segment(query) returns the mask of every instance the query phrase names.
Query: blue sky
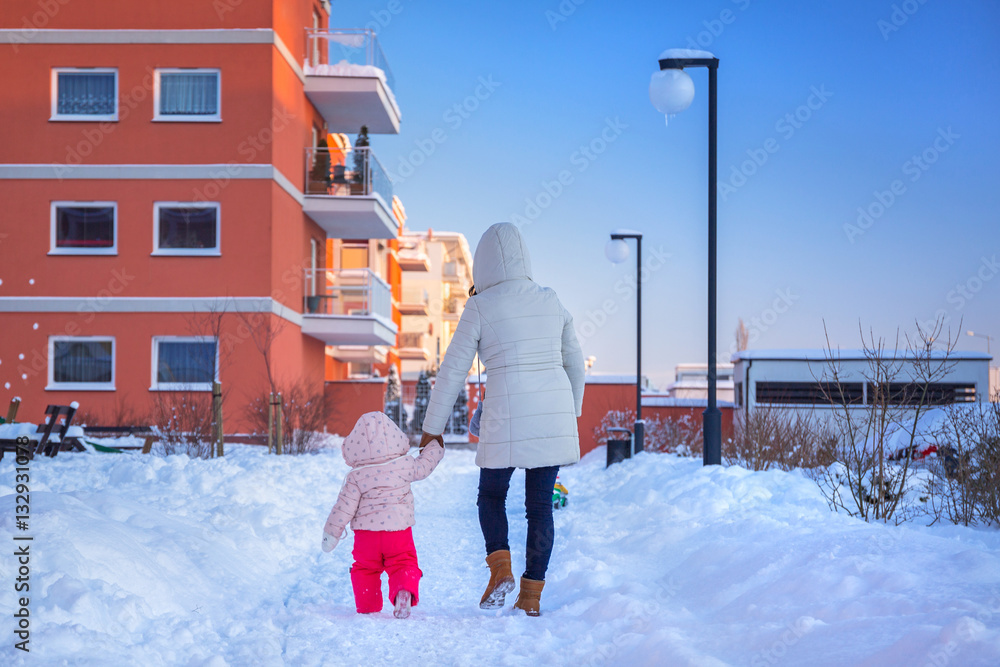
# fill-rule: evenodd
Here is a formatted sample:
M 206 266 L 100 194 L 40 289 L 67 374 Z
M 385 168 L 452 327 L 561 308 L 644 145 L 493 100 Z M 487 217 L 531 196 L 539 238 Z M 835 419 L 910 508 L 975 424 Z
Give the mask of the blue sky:
M 834 345 L 859 348 L 859 327 L 892 339 L 937 316 L 945 317 L 961 349 L 985 351 L 986 340 L 965 336 L 968 328 L 1000 339 L 1000 190 L 996 160 L 1000 152 L 1000 8 L 994 2 L 926 0 L 813 2 L 738 0 L 681 3 L 596 0 L 483 2 L 333 1 L 332 27 L 376 27 L 397 82 L 395 92 L 404 116 L 400 136 L 375 136 L 371 145 L 393 175 L 412 228 L 462 231 L 474 246 L 489 224 L 522 216 L 538 283 L 555 288 L 575 318 L 585 354 L 597 356 L 594 371 L 634 373 L 635 297 L 624 279 L 635 272 L 634 258 L 615 266 L 603 257 L 609 231 L 623 227 L 642 231 L 644 259 L 653 261 L 643 291 L 643 369 L 658 385 L 671 381 L 676 363 L 706 361 L 707 73 L 691 69 L 697 92 L 693 106 L 666 123 L 648 101 L 648 83 L 662 49 L 700 47 L 719 56 L 719 354 L 728 358 L 739 316 L 750 328 L 752 348 L 815 348 L 824 345 L 824 319 Z

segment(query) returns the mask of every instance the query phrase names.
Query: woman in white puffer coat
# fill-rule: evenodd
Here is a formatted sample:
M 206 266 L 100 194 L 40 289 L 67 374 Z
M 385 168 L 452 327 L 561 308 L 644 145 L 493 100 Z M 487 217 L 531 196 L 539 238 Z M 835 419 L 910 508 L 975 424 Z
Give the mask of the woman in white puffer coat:
M 507 533 L 505 502 L 509 483 L 514 468 L 525 468 L 525 503 L 528 526 L 525 571 L 515 607 L 533 616 L 539 615 L 539 602 L 554 538 L 551 498 L 558 467 L 580 460 L 577 418 L 581 413 L 584 389 L 584 362 L 571 317 L 553 290 L 532 282 L 529 252 L 517 227 L 510 223 L 497 223 L 486 230 L 476 249 L 473 266 L 474 295 L 469 299 L 439 369 L 423 423 L 424 441 L 443 432 L 477 352 L 488 373 L 476 461 L 481 470 L 478 500 L 479 514 L 491 577 L 479 606 L 486 609 L 503 607 L 505 595 L 514 587 Z

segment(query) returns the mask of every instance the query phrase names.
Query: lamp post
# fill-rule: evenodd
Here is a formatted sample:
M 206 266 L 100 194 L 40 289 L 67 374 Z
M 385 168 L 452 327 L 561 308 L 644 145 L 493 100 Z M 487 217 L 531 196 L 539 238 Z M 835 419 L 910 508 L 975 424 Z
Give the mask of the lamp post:
M 660 71 L 654 73 L 651 79 L 649 91 L 651 101 L 659 112 L 669 115 L 685 110 L 691 103 L 694 96 L 694 86 L 690 76 L 683 70 L 688 67 L 707 67 L 709 76 L 708 183 L 708 404 L 703 414 L 703 430 L 704 438 L 703 465 L 721 465 L 721 414 L 717 406 L 717 341 L 716 337 L 717 287 L 717 250 L 716 227 L 717 193 L 717 72 L 719 61 L 714 55 L 706 51 L 686 49 L 669 49 L 660 54 L 659 62 Z
M 992 337 L 988 335 L 976 333 L 972 331 L 966 331 L 967 335 L 969 336 L 985 338 L 987 342 L 987 353 L 991 355 L 990 348 L 990 344 Z
M 633 452 L 636 453 L 644 450 L 644 423 L 642 419 L 641 394 L 642 390 L 641 359 L 641 249 L 642 233 L 630 230 L 618 230 L 610 234 L 610 240 L 607 244 L 605 250 L 607 258 L 614 263 L 620 263 L 627 259 L 628 253 L 628 246 L 625 239 L 635 239 L 637 246 L 637 271 L 636 275 L 637 285 L 637 327 L 636 331 L 637 339 L 636 352 L 637 356 L 636 377 L 636 420 L 634 426 L 634 437 Z

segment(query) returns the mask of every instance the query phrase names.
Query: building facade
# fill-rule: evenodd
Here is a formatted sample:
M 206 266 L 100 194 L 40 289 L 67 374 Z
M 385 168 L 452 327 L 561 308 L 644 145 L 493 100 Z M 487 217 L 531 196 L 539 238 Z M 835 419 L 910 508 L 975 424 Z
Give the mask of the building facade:
M 675 366 L 675 381 L 667 386 L 665 394 L 668 398 L 685 399 L 698 399 L 707 400 L 708 394 L 708 363 L 689 363 Z M 716 364 L 717 400 L 733 403 L 734 397 L 733 364 Z
M 46 404 L 79 401 L 81 411 L 108 422 L 117 413 L 149 414 L 150 406 L 189 393 L 204 395 L 218 380 L 226 393 L 226 432 L 247 431 L 244 405 L 272 389 L 300 383 L 307 394 L 322 397 L 326 375 L 349 374 L 350 363 L 391 363 L 398 330 L 398 276 L 394 243 L 402 222 L 394 210 L 391 184 L 368 141 L 336 142 L 338 135 L 398 134 L 400 119 L 391 72 L 373 32 L 330 28 L 330 5 L 324 0 L 222 0 L 218 2 L 140 3 L 122 0 L 46 3 L 12 0 L 3 3 L 0 61 L 7 82 L 0 159 L 0 395 L 23 397 L 22 415 L 41 415 Z
M 472 285 L 472 258 L 467 239 L 460 233 L 429 230 L 425 232 L 405 232 L 401 235 L 399 255 L 402 270 L 401 329 L 399 340 L 399 353 L 401 361 L 401 377 L 405 386 L 415 382 L 421 373 L 438 368 L 454 333 L 469 296 L 469 289 Z
M 750 413 L 760 405 L 782 409 L 811 410 L 821 415 L 844 403 L 862 409 L 876 401 L 904 407 L 921 403 L 929 406 L 989 400 L 989 355 L 975 352 L 952 352 L 948 354 L 939 351 L 917 355 L 907 351 L 888 352 L 876 363 L 862 350 L 743 350 L 734 356 L 735 401 L 738 410 Z M 887 368 L 888 372 L 874 371 L 873 362 Z M 936 375 L 928 381 L 928 369 Z M 831 403 L 830 396 L 837 397 L 837 402 Z

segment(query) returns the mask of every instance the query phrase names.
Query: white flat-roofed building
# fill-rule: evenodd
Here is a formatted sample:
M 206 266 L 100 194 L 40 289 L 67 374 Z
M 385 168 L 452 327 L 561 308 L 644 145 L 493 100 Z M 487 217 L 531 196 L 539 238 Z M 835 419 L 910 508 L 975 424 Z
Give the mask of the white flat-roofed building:
M 675 381 L 667 386 L 666 395 L 671 398 L 682 399 L 699 399 L 703 401 L 707 400 L 708 394 L 708 363 L 686 363 L 675 366 Z M 717 382 L 717 401 L 733 402 L 734 396 L 734 364 L 716 364 Z
M 733 355 L 734 365 L 735 403 L 737 408 L 749 412 L 759 405 L 791 409 L 814 409 L 829 410 L 833 407 L 827 397 L 835 385 L 831 363 L 836 365 L 840 385 L 833 393 L 841 393 L 850 404 L 860 407 L 870 404 L 875 392 L 872 362 L 864 350 L 787 349 L 783 350 L 744 350 Z M 922 399 L 926 406 L 990 400 L 990 354 L 958 351 L 949 352 L 931 351 L 931 368 L 940 368 L 943 362 L 948 369 L 944 376 L 933 378 L 925 394 L 918 363 L 927 361 L 926 352 L 916 355 L 911 351 L 885 351 L 882 361 L 889 362 L 899 371 L 889 381 L 888 394 L 890 402 L 900 406 L 913 405 Z

